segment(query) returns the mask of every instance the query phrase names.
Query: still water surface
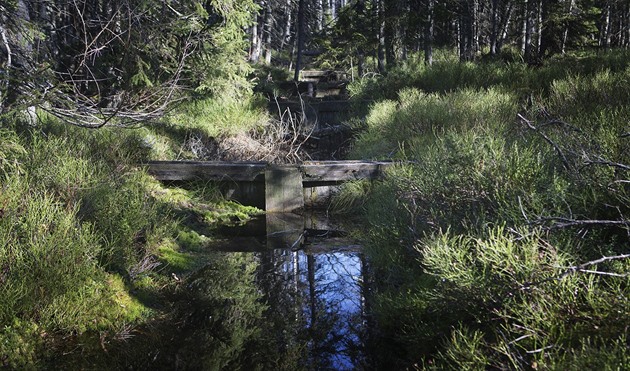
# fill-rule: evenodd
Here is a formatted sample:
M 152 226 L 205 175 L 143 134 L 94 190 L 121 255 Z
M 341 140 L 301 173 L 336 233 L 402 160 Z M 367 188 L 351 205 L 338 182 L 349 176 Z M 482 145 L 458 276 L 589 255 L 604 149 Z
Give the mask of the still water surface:
M 367 267 L 360 248 L 326 217 L 316 215 L 274 214 L 241 226 L 220 231 L 225 237 L 218 244 L 207 247 L 207 264 L 193 273 L 183 277 L 169 298 L 145 305 L 153 306 L 160 315 L 153 323 L 139 328 L 121 328 L 119 333 L 80 337 L 58 349 L 47 369 L 225 370 L 354 370 L 369 369 L 369 358 L 365 349 L 368 330 Z
M 287 344 L 295 344 L 305 350 L 307 368 L 343 370 L 360 369 L 366 366 L 364 347 L 366 335 L 365 263 L 360 247 L 344 234 L 341 229 L 324 216 L 312 214 L 301 216 L 290 214 L 267 215 L 264 225 L 265 230 L 260 234 L 260 225 L 248 226 L 243 229 L 230 231 L 242 237 L 250 233 L 255 237 L 264 236 L 263 249 L 258 244 L 254 255 L 259 263 L 256 273 L 256 282 L 268 307 L 267 315 L 280 318 L 282 322 L 281 341 Z M 223 249 L 230 250 L 230 244 Z

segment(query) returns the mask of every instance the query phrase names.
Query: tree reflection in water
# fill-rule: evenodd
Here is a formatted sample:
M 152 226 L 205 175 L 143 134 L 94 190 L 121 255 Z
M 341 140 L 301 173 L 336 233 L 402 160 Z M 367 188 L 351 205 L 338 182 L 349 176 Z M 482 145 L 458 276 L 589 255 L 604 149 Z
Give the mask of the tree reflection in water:
M 282 217 L 268 217 L 261 231 L 234 231 L 236 237 L 221 246 L 220 251 L 207 251 L 207 265 L 185 277 L 168 299 L 158 306 L 163 315 L 150 324 L 136 329 L 125 340 L 104 342 L 102 337 L 84 337 L 60 350 L 63 355 L 50 359 L 50 369 L 157 369 L 180 370 L 200 369 L 207 370 L 238 369 L 285 370 L 340 370 L 369 368 L 363 342 L 366 338 L 365 262 L 359 248 L 339 239 L 315 239 L 306 244 L 301 244 L 305 227 L 323 230 L 328 226 L 307 224 L 302 216 L 291 215 Z
M 312 369 L 337 369 L 341 370 L 361 368 L 364 363 L 362 344 L 364 328 L 363 315 L 362 270 L 362 260 L 359 251 L 339 249 L 328 251 L 312 251 L 307 249 L 298 251 L 284 250 L 276 250 L 260 253 L 260 265 L 257 280 L 269 307 L 266 314 L 275 323 L 276 341 L 287 346 L 297 345 L 301 350 L 302 367 Z

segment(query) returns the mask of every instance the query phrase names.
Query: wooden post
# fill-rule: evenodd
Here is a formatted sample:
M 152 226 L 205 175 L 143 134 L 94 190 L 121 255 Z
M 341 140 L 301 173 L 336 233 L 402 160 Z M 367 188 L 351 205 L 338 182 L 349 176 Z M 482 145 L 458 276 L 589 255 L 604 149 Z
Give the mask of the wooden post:
M 289 248 L 296 250 L 300 248 L 304 239 L 304 217 L 301 215 L 289 213 L 275 213 L 271 214 L 266 214 L 266 219 L 267 249 L 285 249 Z
M 291 212 L 303 208 L 304 204 L 302 180 L 302 175 L 299 169 L 294 166 L 271 166 L 265 172 L 265 187 L 266 211 L 271 213 L 278 212 Z

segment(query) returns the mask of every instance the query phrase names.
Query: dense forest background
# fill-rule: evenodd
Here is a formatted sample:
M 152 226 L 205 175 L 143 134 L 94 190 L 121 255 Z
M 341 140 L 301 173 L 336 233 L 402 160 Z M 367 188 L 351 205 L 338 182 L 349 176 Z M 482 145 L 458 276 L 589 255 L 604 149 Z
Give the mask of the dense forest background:
M 605 49 L 630 45 L 630 7 L 626 1 L 566 0 L 478 1 L 474 0 L 446 1 L 387 0 L 211 1 L 36 1 L 16 0 L 0 2 L 0 52 L 2 71 L 0 87 L 0 110 L 5 113 L 20 107 L 39 107 L 70 123 L 92 127 L 105 125 L 114 117 L 118 123 L 136 123 L 154 120 L 164 113 L 170 104 L 193 94 L 216 93 L 238 95 L 239 88 L 247 88 L 250 68 L 242 57 L 246 51 L 249 61 L 300 70 L 305 57 L 313 57 L 320 67 L 349 69 L 356 66 L 357 77 L 372 72 L 383 73 L 406 60 L 410 55 L 422 51 L 425 63 L 432 64 L 434 47 L 456 49 L 461 61 L 468 61 L 498 55 L 536 65 L 553 55 L 583 48 Z
M 341 70 L 351 78 L 347 89 L 352 143 L 347 147 L 348 159 L 383 159 L 399 161 L 381 182 L 353 181 L 340 190 L 327 210 L 361 226 L 350 233 L 363 243 L 371 277 L 365 369 L 625 369 L 630 362 L 628 327 L 630 320 L 630 239 L 630 4 L 624 0 L 217 0 L 200 1 L 0 0 L 0 366 L 16 369 L 110 367 L 206 369 L 310 369 L 316 360 L 297 336 L 285 342 L 255 281 L 260 262 L 248 254 L 221 255 L 213 251 L 220 226 L 244 222 L 262 211 L 226 200 L 217 187 L 207 183 L 163 184 L 150 177 L 141 163 L 156 159 L 300 161 L 309 155 L 295 150 L 296 137 L 307 135 L 298 115 L 276 117 L 268 112 L 284 94 L 279 83 L 300 79 L 300 70 L 314 68 Z M 191 303 L 204 309 L 190 312 Z

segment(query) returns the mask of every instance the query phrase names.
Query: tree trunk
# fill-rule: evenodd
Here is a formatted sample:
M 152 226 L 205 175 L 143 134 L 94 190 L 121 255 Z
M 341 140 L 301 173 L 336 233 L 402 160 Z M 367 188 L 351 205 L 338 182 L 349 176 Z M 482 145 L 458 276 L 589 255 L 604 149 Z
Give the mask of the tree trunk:
M 271 0 L 266 0 L 266 3 L 264 19 L 264 50 L 265 64 L 269 65 L 271 64 L 272 48 L 272 44 L 273 22 L 272 13 Z
M 479 30 L 480 26 L 479 21 L 479 0 L 471 0 L 470 3 L 471 8 L 470 11 L 471 16 L 472 38 L 471 49 L 470 54 L 471 53 L 470 59 L 472 60 L 477 53 L 480 49 L 480 42 L 479 38 L 480 34 Z
M 522 4 L 521 14 L 522 14 L 521 40 L 521 54 L 525 57 L 527 50 L 527 44 L 528 22 L 529 15 L 528 10 L 528 0 L 524 0 Z
M 397 64 L 396 41 L 397 27 L 396 16 L 397 0 L 381 0 L 384 4 L 384 13 L 385 17 L 384 24 L 385 51 L 386 67 L 389 69 L 393 67 Z
M 540 20 L 540 31 L 539 51 L 538 55 L 541 60 L 545 58 L 548 53 L 552 53 L 557 51 L 557 44 L 555 48 L 552 48 L 553 31 L 552 33 L 551 27 L 546 25 L 550 16 L 551 11 L 551 4 L 547 1 L 541 1 Z
M 566 46 L 568 38 L 569 28 L 569 24 L 567 23 L 564 30 L 560 50 L 563 55 L 566 51 Z M 568 0 L 566 5 L 568 5 L 566 10 L 568 14 L 572 14 L 574 10 L 575 6 L 575 0 Z
M 604 49 L 608 49 L 610 45 L 610 21 L 611 15 L 610 2 L 606 1 L 603 11 L 602 18 L 602 24 L 601 28 L 599 46 Z
M 323 4 L 326 0 L 316 0 L 314 1 L 315 13 L 316 11 L 315 20 L 315 26 L 317 31 L 320 32 L 323 30 L 324 21 L 325 17 L 324 18 L 323 8 L 324 8 Z
M 513 12 L 514 6 L 513 8 L 512 2 L 509 2 L 502 17 L 501 30 L 500 37 L 498 41 L 497 48 L 497 53 L 500 53 L 501 50 L 506 41 L 508 36 L 508 32 L 510 28 Z
M 294 81 L 299 82 L 299 77 L 300 71 L 302 67 L 302 61 L 305 42 L 305 0 L 299 0 L 298 5 L 297 28 L 297 54 L 295 66 Z
M 498 33 L 498 0 L 492 0 L 491 7 L 491 22 L 490 45 L 490 55 L 497 55 Z
M 5 63 L 3 63 L 2 68 L 6 71 L 4 75 L 0 80 L 0 114 L 4 113 L 5 101 L 7 97 L 10 86 L 12 65 L 12 53 L 11 46 L 8 39 L 6 30 L 3 26 L 6 21 L 4 14 L 0 18 L 0 38 L 2 42 L 2 47 L 0 47 L 0 57 L 5 57 L 0 60 L 5 59 Z M 6 57 L 3 55 L 6 54 Z
M 539 0 L 537 4 L 536 10 L 537 14 L 536 21 L 536 54 L 542 57 L 541 48 L 542 44 L 543 24 L 543 0 Z M 549 4 L 549 1 L 545 1 L 545 3 Z
M 377 14 L 376 13 L 377 25 L 378 25 L 377 30 L 378 47 L 377 48 L 377 68 L 380 74 L 385 74 L 385 24 L 384 7 L 383 0 L 373 0 L 375 3 L 374 9 L 376 10 Z
M 433 44 L 434 22 L 434 0 L 427 0 L 427 7 L 426 11 L 427 17 L 425 25 L 424 34 L 424 61 L 426 65 L 432 65 L 433 61 Z
M 261 37 L 258 32 L 259 28 L 259 23 L 257 22 L 251 26 L 250 47 L 249 60 L 254 63 L 257 63 L 260 57 L 260 41 Z
M 475 54 L 474 47 L 476 43 L 474 14 L 472 14 L 475 9 L 476 1 L 472 0 L 460 0 L 459 5 L 459 32 L 460 36 L 459 39 L 460 61 L 469 61 L 473 59 Z
M 531 62 L 533 54 L 532 41 L 534 30 L 535 7 L 534 0 L 525 0 L 524 4 L 525 16 L 524 22 L 523 49 L 523 56 L 526 62 Z
M 322 12 L 324 25 L 325 25 L 327 21 L 328 23 L 332 17 L 331 12 L 331 6 L 328 0 L 321 0 Z
M 291 35 L 292 15 L 293 11 L 292 2 L 291 0 L 287 0 L 285 5 L 285 9 L 286 21 L 281 42 L 280 46 L 280 50 L 283 50 L 286 44 L 291 42 Z

